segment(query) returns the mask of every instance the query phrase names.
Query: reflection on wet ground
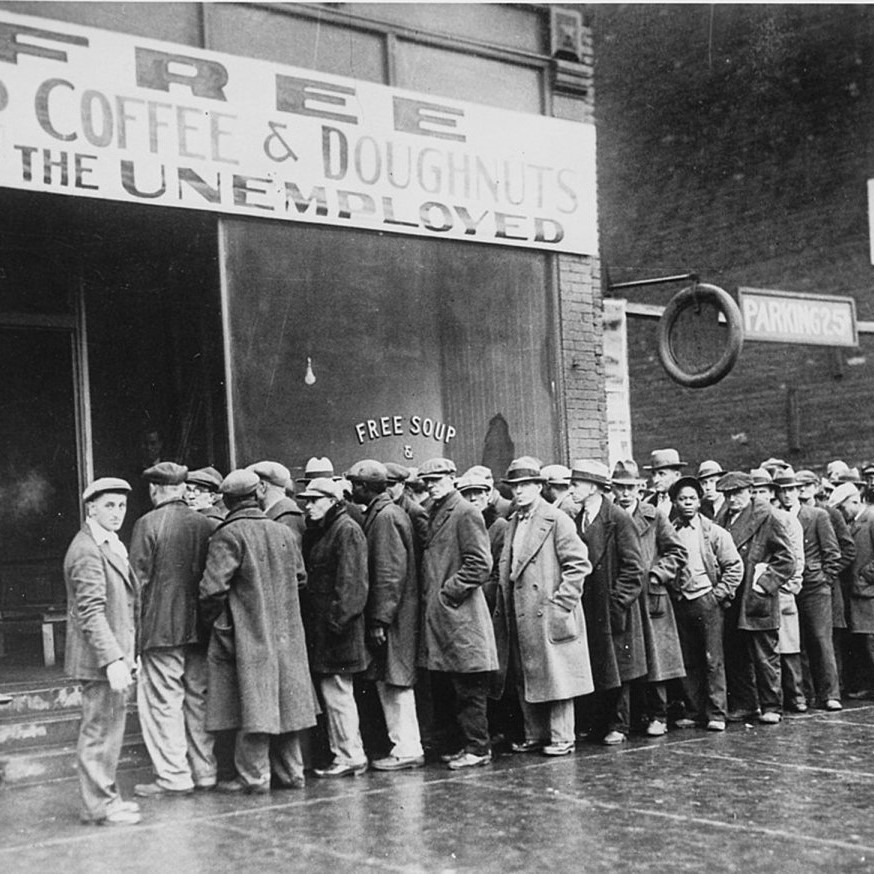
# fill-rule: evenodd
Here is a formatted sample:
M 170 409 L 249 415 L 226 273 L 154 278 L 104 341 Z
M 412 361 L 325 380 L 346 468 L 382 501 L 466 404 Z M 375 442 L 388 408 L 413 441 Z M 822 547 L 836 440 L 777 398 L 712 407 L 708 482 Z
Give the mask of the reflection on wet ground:
M 238 798 L 206 793 L 179 799 L 146 801 L 142 825 L 124 828 L 87 827 L 77 824 L 75 782 L 0 792 L 0 870 L 9 874 L 151 872 L 349 872 L 361 870 L 423 872 L 629 872 L 662 870 L 700 872 L 874 872 L 874 704 L 861 704 L 834 715 L 817 712 L 790 718 L 777 727 L 732 726 L 722 735 L 676 730 L 661 740 L 634 739 L 617 749 L 581 743 L 575 755 L 555 760 L 535 755 L 504 756 L 488 767 L 453 773 L 435 764 L 414 772 L 379 773 L 327 782 L 312 779 L 303 791 L 277 791 L 268 796 Z M 146 774 L 123 774 L 122 789 L 127 791 Z

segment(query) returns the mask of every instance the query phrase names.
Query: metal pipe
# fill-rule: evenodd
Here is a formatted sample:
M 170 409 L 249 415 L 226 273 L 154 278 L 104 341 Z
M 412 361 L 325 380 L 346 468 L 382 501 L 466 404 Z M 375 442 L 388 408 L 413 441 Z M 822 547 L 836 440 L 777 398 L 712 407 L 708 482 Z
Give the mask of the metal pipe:
M 698 281 L 698 274 L 690 273 L 685 274 L 642 280 L 614 284 L 608 285 L 608 290 L 611 291 L 648 285 L 665 284 L 688 280 Z

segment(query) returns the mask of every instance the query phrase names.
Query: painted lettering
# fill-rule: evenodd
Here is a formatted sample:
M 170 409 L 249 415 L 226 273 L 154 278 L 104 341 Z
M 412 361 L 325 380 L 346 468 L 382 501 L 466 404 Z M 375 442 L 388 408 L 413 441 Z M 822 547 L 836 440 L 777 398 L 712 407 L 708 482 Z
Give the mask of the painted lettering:
M 136 83 L 140 87 L 158 91 L 170 92 L 170 86 L 175 84 L 189 89 L 193 96 L 226 102 L 224 90 L 229 78 L 227 70 L 222 63 L 201 58 L 195 58 L 181 54 L 170 53 L 139 47 L 135 47 Z
M 356 88 L 325 82 L 320 80 L 276 74 L 276 110 L 304 116 L 323 118 L 357 125 L 358 121 L 357 116 L 326 109 L 325 106 L 347 108 L 347 98 L 356 95 Z

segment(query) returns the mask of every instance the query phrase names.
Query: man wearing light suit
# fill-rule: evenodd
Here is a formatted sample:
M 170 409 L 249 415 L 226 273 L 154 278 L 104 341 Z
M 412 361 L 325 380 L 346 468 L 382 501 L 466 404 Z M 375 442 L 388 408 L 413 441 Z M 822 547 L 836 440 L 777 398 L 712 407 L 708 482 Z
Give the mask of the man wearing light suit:
M 82 528 L 74 537 L 64 559 L 64 574 L 67 592 L 68 616 L 65 669 L 67 675 L 82 682 L 82 718 L 77 749 L 77 758 L 82 804 L 82 822 L 112 825 L 130 825 L 140 821 L 139 805 L 121 800 L 115 780 L 125 727 L 127 692 L 132 683 L 137 605 L 137 585 L 128 563 L 126 550 L 117 533 L 123 522 L 130 485 L 122 479 L 106 477 L 92 482 L 83 493 L 87 519 Z

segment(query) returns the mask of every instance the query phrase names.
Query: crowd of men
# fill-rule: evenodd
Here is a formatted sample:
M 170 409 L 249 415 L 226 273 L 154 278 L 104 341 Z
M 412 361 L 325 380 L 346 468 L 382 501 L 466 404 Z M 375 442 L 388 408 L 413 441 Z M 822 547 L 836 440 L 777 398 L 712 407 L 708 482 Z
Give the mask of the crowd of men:
M 66 672 L 82 682 L 83 715 L 78 750 L 82 821 L 122 825 L 140 822 L 139 804 L 121 799 L 115 782 L 129 690 L 136 684 L 139 719 L 155 778 L 134 788 L 137 798 L 168 798 L 206 790 L 249 794 L 305 786 L 307 770 L 324 779 L 423 767 L 428 756 L 454 770 L 488 765 L 495 751 L 567 756 L 581 737 L 608 745 L 622 744 L 633 730 L 655 739 L 674 727 L 724 731 L 729 720 L 779 724 L 785 711 L 840 710 L 842 696 L 868 696 L 874 681 L 874 508 L 874 465 L 860 471 L 833 461 L 825 478 L 772 457 L 752 471 L 724 471 L 716 461 L 703 461 L 692 476 L 675 448 L 653 451 L 645 479 L 635 462 L 575 461 L 571 468 L 525 456 L 512 461 L 498 490 L 489 469 L 478 465 L 460 475 L 451 459 L 433 458 L 417 469 L 365 459 L 338 477 L 328 459 L 310 459 L 296 489 L 287 467 L 269 460 L 227 474 L 160 461 L 144 471 L 153 508 L 134 523 L 129 552 L 119 538 L 131 484 L 110 476 L 93 481 L 83 493 L 87 519 L 63 563 L 69 601 Z

